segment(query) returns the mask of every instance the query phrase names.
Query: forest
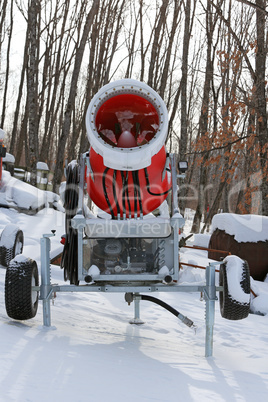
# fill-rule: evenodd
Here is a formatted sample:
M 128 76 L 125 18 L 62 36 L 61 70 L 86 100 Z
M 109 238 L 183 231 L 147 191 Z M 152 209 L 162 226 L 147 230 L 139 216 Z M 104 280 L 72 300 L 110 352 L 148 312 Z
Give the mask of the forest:
M 192 229 L 195 233 L 206 230 L 214 214 L 219 211 L 268 215 L 268 125 L 267 121 L 268 77 L 267 61 L 268 45 L 268 10 L 266 0 L 45 0 L 0 0 L 0 127 L 6 131 L 5 144 L 8 152 L 14 155 L 16 166 L 29 166 L 35 172 L 37 160 L 45 162 L 54 173 L 53 189 L 56 193 L 62 180 L 65 163 L 77 158 L 89 148 L 85 124 L 85 114 L 90 100 L 103 85 L 116 79 L 131 78 L 146 82 L 165 100 L 169 114 L 169 133 L 166 145 L 167 151 L 175 153 L 180 161 L 187 160 L 189 167 L 185 180 L 178 183 L 180 188 L 179 198 L 181 211 L 190 208 L 196 210 Z M 200 223 L 203 215 L 206 222 Z

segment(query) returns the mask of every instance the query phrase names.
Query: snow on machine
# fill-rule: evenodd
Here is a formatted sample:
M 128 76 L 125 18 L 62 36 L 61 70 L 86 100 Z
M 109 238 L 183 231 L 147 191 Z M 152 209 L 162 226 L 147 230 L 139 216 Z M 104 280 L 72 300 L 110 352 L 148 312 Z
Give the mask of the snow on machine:
M 86 116 L 87 133 L 90 146 L 89 152 L 82 155 L 78 163 L 74 161 L 68 165 L 66 173 L 66 188 L 64 194 L 66 217 L 66 231 L 64 248 L 61 263 L 64 273 L 64 278 L 70 285 L 52 285 L 50 277 L 50 238 L 53 234 L 44 234 L 41 240 L 41 285 L 39 286 L 36 264 L 30 259 L 15 258 L 7 269 L 6 292 L 6 304 L 8 315 L 15 319 L 27 319 L 35 316 L 39 297 L 43 302 L 43 320 L 45 326 L 51 326 L 50 309 L 50 302 L 55 292 L 125 292 L 125 299 L 129 304 L 134 300 L 135 312 L 132 323 L 142 323 L 139 309 L 141 300 L 152 301 L 166 308 L 188 326 L 193 327 L 193 322 L 175 309 L 150 294 L 154 292 L 202 292 L 206 301 L 206 356 L 211 356 L 216 291 L 220 292 L 221 311 L 223 316 L 230 319 L 243 319 L 249 314 L 249 272 L 246 264 L 239 259 L 233 265 L 238 275 L 232 275 L 243 297 L 237 296 L 228 282 L 229 271 L 228 262 L 221 264 L 220 286 L 215 285 L 215 263 L 210 263 L 206 270 L 206 284 L 200 285 L 183 286 L 179 284 L 179 232 L 184 224 L 184 219 L 178 210 L 177 195 L 177 178 L 183 176 L 187 167 L 185 163 L 179 164 L 179 176 L 177 170 L 175 154 L 168 154 L 165 147 L 168 129 L 168 115 L 166 107 L 159 95 L 146 84 L 130 79 L 124 79 L 105 85 L 94 97 L 89 105 Z M 30 273 L 24 278 L 28 292 L 28 300 L 17 295 L 14 284 L 23 269 Z M 85 203 L 85 192 L 102 213 L 93 214 Z
M 22 253 L 24 237 L 23 239 L 23 233 L 17 225 L 11 224 L 7 224 L 0 233 L 0 265 L 7 267 L 10 261 L 17 255 Z M 1 190 L 2 178 L 2 160 L 6 155 L 6 149 L 3 144 L 3 141 L 5 136 L 5 132 L 0 128 L 0 188 Z

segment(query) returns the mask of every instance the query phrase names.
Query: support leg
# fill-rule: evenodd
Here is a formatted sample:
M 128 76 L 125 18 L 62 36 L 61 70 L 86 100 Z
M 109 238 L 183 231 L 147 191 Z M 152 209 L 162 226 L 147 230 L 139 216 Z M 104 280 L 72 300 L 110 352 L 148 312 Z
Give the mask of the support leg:
M 144 320 L 143 322 L 140 318 L 140 303 L 141 297 L 139 293 L 135 293 L 134 296 L 134 319 L 130 320 L 130 324 L 134 324 L 139 325 L 144 324 Z
M 208 357 L 212 356 L 213 352 L 213 331 L 215 315 L 215 300 L 217 299 L 216 295 L 215 276 L 215 267 L 213 263 L 210 263 L 206 270 L 206 286 L 205 290 L 206 310 L 206 335 L 205 352 L 205 356 Z
M 43 325 L 47 327 L 51 327 L 50 297 L 51 289 L 52 289 L 51 282 L 50 259 L 50 241 L 49 237 L 52 235 L 43 235 L 43 238 L 41 240 L 41 291 L 41 298 L 43 301 Z

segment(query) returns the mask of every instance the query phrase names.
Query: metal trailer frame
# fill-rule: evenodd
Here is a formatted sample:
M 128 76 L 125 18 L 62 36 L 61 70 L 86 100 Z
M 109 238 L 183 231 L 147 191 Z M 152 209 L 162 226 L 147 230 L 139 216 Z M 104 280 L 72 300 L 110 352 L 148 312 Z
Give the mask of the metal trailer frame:
M 177 198 L 177 177 L 177 173 L 175 163 L 175 157 L 172 153 L 169 157 L 171 166 L 172 186 L 172 216 L 170 219 L 170 226 L 173 231 L 173 238 L 172 242 L 173 246 L 174 270 L 171 283 L 167 284 L 156 275 L 143 275 L 142 280 L 140 275 L 124 275 L 124 283 L 122 283 L 122 275 L 103 275 L 104 278 L 96 283 L 78 285 L 56 285 L 51 283 L 50 252 L 50 239 L 55 233 L 44 234 L 41 240 L 41 286 L 32 287 L 32 290 L 40 291 L 40 298 L 43 302 L 43 324 L 46 328 L 51 326 L 51 319 L 50 302 L 56 292 L 90 292 L 133 293 L 134 307 L 134 319 L 130 322 L 136 324 L 141 324 L 140 313 L 140 308 L 141 292 L 151 293 L 154 292 L 200 292 L 203 296 L 206 302 L 205 313 L 206 326 L 205 347 L 205 356 L 210 357 L 213 353 L 213 331 L 215 316 L 215 301 L 217 300 L 216 291 L 223 291 L 223 287 L 215 286 L 215 267 L 219 262 L 211 263 L 206 267 L 206 284 L 202 285 L 194 285 L 186 286 L 178 284 L 179 260 L 178 242 L 179 242 L 178 232 L 180 227 L 184 226 L 184 220 L 179 213 Z M 76 229 L 78 234 L 78 280 L 84 280 L 87 273 L 83 267 L 83 233 L 86 225 L 90 225 L 90 219 L 88 220 L 82 215 L 85 165 L 88 165 L 85 154 L 81 157 L 80 166 L 79 199 L 78 204 L 78 212 L 71 221 L 72 227 Z M 124 237 L 124 228 L 129 220 L 111 220 L 108 229 L 108 237 L 112 238 L 111 228 L 115 225 L 120 225 Z M 143 219 L 134 221 L 134 232 L 127 235 L 128 237 L 142 237 L 143 232 L 138 229 L 138 236 L 137 235 L 137 227 L 143 227 Z M 178 318 L 182 320 L 187 318 L 179 313 Z M 140 286 L 139 280 L 146 282 Z M 160 232 L 166 230 L 160 226 Z

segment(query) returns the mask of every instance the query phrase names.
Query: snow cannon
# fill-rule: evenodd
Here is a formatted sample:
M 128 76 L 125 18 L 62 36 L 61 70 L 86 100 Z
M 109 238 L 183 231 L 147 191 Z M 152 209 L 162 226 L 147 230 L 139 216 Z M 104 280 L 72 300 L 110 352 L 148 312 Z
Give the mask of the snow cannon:
M 64 203 L 66 214 L 66 231 L 61 266 L 64 270 L 64 279 L 75 285 L 81 282 L 116 286 L 145 284 L 149 286 L 163 282 L 171 284 L 178 280 L 179 267 L 178 248 L 179 231 L 185 221 L 179 213 L 177 195 L 177 171 L 175 154 L 167 154 L 165 147 L 168 128 L 168 115 L 166 107 L 160 96 L 146 84 L 130 79 L 123 79 L 106 85 L 94 96 L 88 107 L 86 115 L 86 126 L 90 147 L 89 151 L 80 156 L 80 160 L 70 162 L 66 169 L 66 184 L 64 192 Z M 85 202 L 85 189 L 94 208 L 90 210 Z
M 97 93 L 89 104 L 86 116 L 86 122 L 87 134 L 90 145 L 89 159 L 90 165 L 86 172 L 86 179 L 89 196 L 100 209 L 106 211 L 114 218 L 129 218 L 140 217 L 153 211 L 163 203 L 170 190 L 170 176 L 166 169 L 167 160 L 165 146 L 168 129 L 168 114 L 165 104 L 161 98 L 154 90 L 144 83 L 131 79 L 123 79 L 106 85 Z

